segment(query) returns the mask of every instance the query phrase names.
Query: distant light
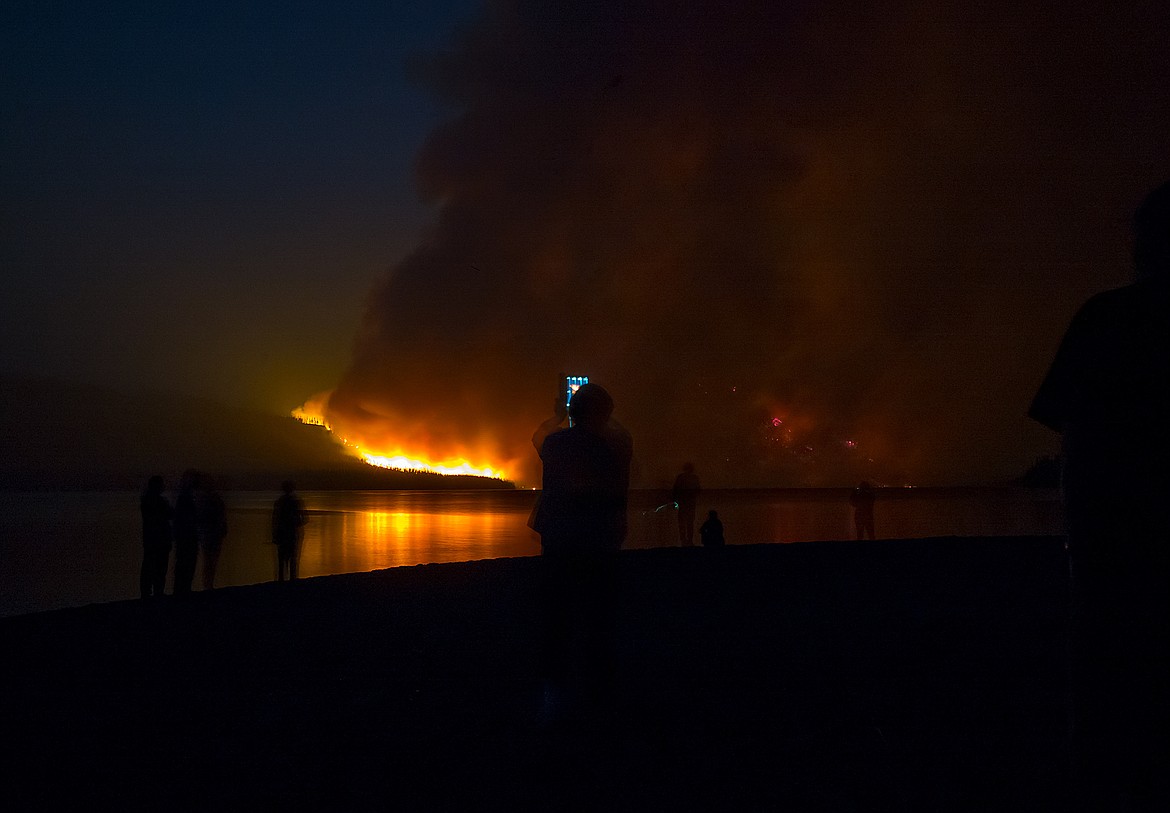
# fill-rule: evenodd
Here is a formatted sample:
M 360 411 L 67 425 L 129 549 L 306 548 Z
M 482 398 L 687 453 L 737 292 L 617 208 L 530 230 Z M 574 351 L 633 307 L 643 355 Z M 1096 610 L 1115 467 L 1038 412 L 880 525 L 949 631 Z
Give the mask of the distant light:
M 850 449 L 853 449 L 857 447 L 857 443 L 852 440 L 848 440 L 845 442 L 845 446 Z
M 777 418 L 773 418 L 772 420 L 772 424 L 774 427 L 778 427 L 782 425 L 783 421 L 781 419 Z

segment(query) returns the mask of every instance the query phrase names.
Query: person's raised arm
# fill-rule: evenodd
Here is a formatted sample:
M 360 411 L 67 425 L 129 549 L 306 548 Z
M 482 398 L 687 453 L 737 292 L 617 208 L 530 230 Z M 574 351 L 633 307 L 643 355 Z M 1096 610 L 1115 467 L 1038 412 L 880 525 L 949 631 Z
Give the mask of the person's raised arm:
M 539 425 L 532 437 L 533 446 L 539 454 L 546 438 L 551 434 L 559 429 L 567 414 L 564 398 L 561 396 L 554 400 L 554 414 Z

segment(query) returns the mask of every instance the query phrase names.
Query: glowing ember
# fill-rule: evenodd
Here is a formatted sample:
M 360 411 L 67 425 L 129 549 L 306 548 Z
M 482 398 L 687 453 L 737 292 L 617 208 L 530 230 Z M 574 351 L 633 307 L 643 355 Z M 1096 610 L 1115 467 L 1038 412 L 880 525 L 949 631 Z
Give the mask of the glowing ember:
M 507 480 L 504 472 L 493 466 L 473 462 L 464 458 L 432 458 L 424 454 L 407 452 L 400 449 L 371 451 L 345 438 L 338 438 L 344 447 L 369 465 L 383 468 L 410 471 L 428 472 L 444 475 L 465 475 Z M 322 427 L 332 433 L 332 428 L 322 413 L 322 403 L 310 401 L 291 412 L 292 417 L 303 423 Z
M 328 430 L 332 431 L 330 426 L 323 417 L 306 412 L 303 408 L 296 408 L 291 413 L 290 415 L 302 423 L 310 425 L 322 426 Z
M 502 479 L 503 474 L 490 467 L 478 467 L 465 460 L 444 461 L 439 463 L 415 459 L 403 455 L 387 456 L 358 451 L 361 457 L 367 464 L 384 468 L 418 471 L 424 471 L 447 475 L 469 475 Z

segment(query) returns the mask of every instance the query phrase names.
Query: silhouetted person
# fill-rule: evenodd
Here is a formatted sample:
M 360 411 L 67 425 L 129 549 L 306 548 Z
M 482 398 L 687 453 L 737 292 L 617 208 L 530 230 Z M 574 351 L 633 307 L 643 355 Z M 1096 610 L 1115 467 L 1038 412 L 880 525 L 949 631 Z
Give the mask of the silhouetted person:
M 672 498 L 678 506 L 678 525 L 680 544 L 684 546 L 694 546 L 694 531 L 697 499 L 701 489 L 699 477 L 695 474 L 693 463 L 687 462 L 675 480 L 672 489 Z
M 867 537 L 871 540 L 875 539 L 874 513 L 875 493 L 874 489 L 868 481 L 863 481 L 851 492 L 850 501 L 854 511 L 854 521 L 857 539 L 861 540 Z
M 617 583 L 617 554 L 627 534 L 627 500 L 632 443 L 629 433 L 612 419 L 613 401 L 605 389 L 594 383 L 583 385 L 574 395 L 569 407 L 573 426 L 546 434 L 538 449 L 543 464 L 542 491 L 532 526 L 541 535 L 543 578 L 545 719 L 562 714 L 574 650 L 580 651 L 581 687 L 592 699 L 601 699 L 612 687 L 614 665 L 615 607 Z
M 224 540 L 228 532 L 225 503 L 210 478 L 203 476 L 197 502 L 199 539 L 202 565 L 202 589 L 207 590 L 213 589 L 216 571 Z
M 710 510 L 707 518 L 701 526 L 699 530 L 701 542 L 704 547 L 721 547 L 725 545 L 723 524 L 719 518 L 716 510 Z
M 173 525 L 175 544 L 175 560 L 173 594 L 178 595 L 190 593 L 195 573 L 199 547 L 198 512 L 196 498 L 199 476 L 197 472 L 189 469 L 181 476 L 179 492 L 176 498 Z
M 551 434 L 560 430 L 568 415 L 564 394 L 562 393 L 554 402 L 554 414 L 541 423 L 534 432 L 532 438 L 533 445 L 539 454 L 546 438 Z
M 142 598 L 163 597 L 171 547 L 172 532 L 171 523 L 173 511 L 171 506 L 163 495 L 164 483 L 162 476 L 151 476 L 140 499 L 140 508 L 142 520 L 143 559 L 140 574 L 140 589 Z
M 1091 297 L 1075 316 L 1028 414 L 1063 435 L 1063 481 L 1073 593 L 1072 627 L 1074 780 L 1079 784 L 1075 796 L 1086 811 L 1170 809 L 1170 554 L 1170 423 L 1170 183 L 1150 193 L 1135 216 L 1135 283 Z
M 285 480 L 282 484 L 283 494 L 275 501 L 272 516 L 272 540 L 277 549 L 277 581 L 296 580 L 298 576 L 298 568 L 299 550 L 303 535 L 303 527 L 307 521 L 302 500 L 296 495 L 294 483 Z

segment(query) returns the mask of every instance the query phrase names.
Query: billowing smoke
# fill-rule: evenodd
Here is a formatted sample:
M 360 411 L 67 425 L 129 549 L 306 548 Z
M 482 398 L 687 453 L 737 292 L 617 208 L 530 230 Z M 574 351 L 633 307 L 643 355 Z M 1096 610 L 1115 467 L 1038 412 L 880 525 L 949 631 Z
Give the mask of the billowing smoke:
M 1158 3 L 1096 18 L 965 3 L 658 2 L 558 3 L 493 1 L 447 53 L 419 62 L 419 77 L 452 104 L 453 118 L 430 135 L 417 161 L 421 190 L 437 207 L 433 230 L 372 293 L 352 363 L 328 403 L 329 420 L 363 444 L 490 460 L 521 482 L 533 483 L 539 468 L 528 437 L 551 409 L 559 373 L 586 374 L 609 389 L 635 441 L 642 483 L 664 483 L 689 459 L 709 485 L 845 484 L 866 476 L 881 482 L 971 482 L 1017 475 L 1053 442 L 1022 416 L 1074 307 L 1089 293 L 1127 280 L 1126 218 L 1144 191 L 1170 173 L 1170 28 Z

